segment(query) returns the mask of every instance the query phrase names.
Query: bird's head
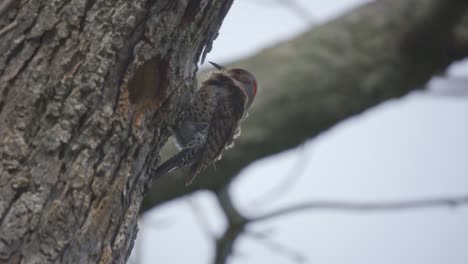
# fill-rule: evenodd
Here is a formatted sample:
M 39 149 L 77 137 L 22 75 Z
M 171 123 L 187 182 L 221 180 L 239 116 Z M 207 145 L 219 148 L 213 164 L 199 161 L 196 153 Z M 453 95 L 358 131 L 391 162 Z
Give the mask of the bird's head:
M 242 90 L 246 95 L 248 99 L 247 106 L 248 108 L 252 104 L 257 92 L 257 81 L 254 75 L 248 71 L 240 68 L 228 69 L 215 63 L 210 62 L 214 67 L 224 74 L 231 78 Z

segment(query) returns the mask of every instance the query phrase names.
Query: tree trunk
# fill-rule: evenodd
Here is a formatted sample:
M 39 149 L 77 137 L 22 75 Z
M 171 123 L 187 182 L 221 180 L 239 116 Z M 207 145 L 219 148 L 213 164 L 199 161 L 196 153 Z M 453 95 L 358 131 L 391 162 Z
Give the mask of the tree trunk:
M 190 97 L 195 83 L 196 64 L 209 50 L 232 0 L 139 0 L 135 1 L 115 0 L 74 0 L 34 1 L 23 0 L 16 3 L 7 10 L 0 10 L 0 39 L 0 263 L 124 263 L 130 253 L 137 230 L 138 213 L 149 175 L 156 165 L 160 148 L 170 134 L 167 128 L 173 124 L 178 112 Z
M 323 132 L 340 122 L 388 100 L 401 97 L 412 91 L 424 88 L 431 77 L 444 71 L 451 63 L 468 56 L 468 0 L 381 0 L 371 2 L 328 23 L 314 27 L 309 31 L 291 40 L 266 49 L 251 57 L 226 66 L 239 66 L 251 70 L 256 76 L 259 83 L 259 91 L 250 111 L 249 118 L 242 124 L 242 136 L 236 140 L 235 147 L 224 153 L 223 158 L 216 166 L 216 170 L 210 169 L 198 177 L 190 188 L 183 188 L 183 178 L 171 174 L 161 178 L 152 188 L 144 202 L 143 211 L 165 202 L 202 189 L 216 191 L 220 190 L 235 178 L 241 169 L 257 159 L 294 147 Z

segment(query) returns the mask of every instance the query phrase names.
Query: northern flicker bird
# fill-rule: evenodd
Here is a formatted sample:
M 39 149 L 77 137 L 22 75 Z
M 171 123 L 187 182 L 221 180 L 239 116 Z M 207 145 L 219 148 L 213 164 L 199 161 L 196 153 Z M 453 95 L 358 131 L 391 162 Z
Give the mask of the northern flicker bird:
M 182 116 L 174 130 L 176 144 L 181 151 L 159 166 L 152 177 L 156 178 L 181 167 L 190 166 L 190 171 L 186 179 L 186 185 L 191 184 L 196 175 L 221 158 L 223 150 L 232 146 L 233 141 L 240 133 L 239 121 L 246 116 L 247 110 L 254 100 L 257 90 L 257 81 L 251 73 L 243 69 L 227 69 L 215 63 L 210 62 L 218 70 L 212 73 L 208 80 L 204 81 L 194 96 L 192 103 Z

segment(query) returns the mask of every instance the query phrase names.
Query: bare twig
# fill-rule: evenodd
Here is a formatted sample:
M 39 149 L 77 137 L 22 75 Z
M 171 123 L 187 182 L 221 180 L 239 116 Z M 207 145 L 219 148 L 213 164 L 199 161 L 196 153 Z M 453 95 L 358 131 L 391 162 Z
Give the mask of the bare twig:
M 237 209 L 233 203 L 229 192 L 227 187 L 225 187 L 217 193 L 216 192 L 218 202 L 226 217 L 229 224 L 242 224 L 246 222 L 247 222 L 247 220 Z
M 228 226 L 223 234 L 220 238 L 216 240 L 216 250 L 214 260 L 214 264 L 222 264 L 226 263 L 227 259 L 232 253 L 234 244 L 237 239 L 242 233 L 248 221 L 235 207 L 232 201 L 229 193 L 227 187 L 225 187 L 216 194 L 217 199 L 220 206 L 227 219 Z
M 272 203 L 273 199 L 278 199 L 289 191 L 296 184 L 306 167 L 307 161 L 310 157 L 307 152 L 307 146 L 306 142 L 297 147 L 299 148 L 297 152 L 299 156 L 297 160 L 294 164 L 291 170 L 281 182 L 271 189 L 262 194 L 250 203 L 254 206 L 260 206 L 266 202 Z
M 259 216 L 250 219 L 250 221 L 256 222 L 268 220 L 307 210 L 328 210 L 343 211 L 364 212 L 408 210 L 422 209 L 438 207 L 455 207 L 464 205 L 468 205 L 468 195 L 463 196 L 448 198 L 441 197 L 443 198 L 422 199 L 409 201 L 387 202 L 362 202 L 330 201 L 318 201 L 306 202 L 299 204 L 290 206 Z
M 222 236 L 216 240 L 216 253 L 214 261 L 215 264 L 224 264 L 233 251 L 233 247 L 238 238 L 244 233 L 263 242 L 263 245 L 278 253 L 280 253 L 299 263 L 307 261 L 304 255 L 299 252 L 289 249 L 277 242 L 270 239 L 268 234 L 248 231 L 246 229 L 249 224 L 268 220 L 308 210 L 333 210 L 338 211 L 361 212 L 395 211 L 400 210 L 412 210 L 442 207 L 454 207 L 468 205 L 468 195 L 464 195 L 455 197 L 446 197 L 400 201 L 374 202 L 358 202 L 336 201 L 312 201 L 290 206 L 252 218 L 248 218 L 244 216 L 236 209 L 226 188 L 216 194 L 218 201 L 227 219 L 228 226 Z
M 258 240 L 263 245 L 276 254 L 280 254 L 288 258 L 297 263 L 303 263 L 307 262 L 307 257 L 302 253 L 296 250 L 290 248 L 286 246 L 281 243 L 274 240 L 269 237 L 268 234 L 249 231 L 244 233 L 251 238 L 254 238 Z

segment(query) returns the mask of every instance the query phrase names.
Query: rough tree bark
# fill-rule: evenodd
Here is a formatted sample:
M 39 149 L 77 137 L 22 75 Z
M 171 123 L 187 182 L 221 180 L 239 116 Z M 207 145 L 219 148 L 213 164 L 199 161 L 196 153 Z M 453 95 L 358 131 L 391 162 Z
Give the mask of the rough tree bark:
M 155 168 L 160 148 L 169 136 L 168 128 L 193 92 L 198 61 L 209 49 L 233 0 L 135 0 L 66 0 L 42 1 L 21 0 L 0 13 L 0 29 L 7 28 L 1 35 L 0 52 L 0 263 L 125 263 L 137 232 L 138 213 L 150 172 Z
M 242 168 L 255 160 L 293 147 L 325 131 L 342 120 L 358 114 L 378 104 L 391 99 L 401 97 L 414 90 L 423 89 L 432 76 L 441 73 L 452 63 L 468 56 L 468 1 L 462 0 L 449 1 L 439 0 L 379 0 L 362 6 L 328 23 L 316 27 L 292 40 L 268 48 L 251 57 L 226 66 L 241 66 L 254 72 L 259 82 L 259 91 L 248 118 L 242 127 L 242 136 L 237 140 L 234 148 L 224 153 L 222 160 L 217 163 L 216 170 L 212 169 L 199 176 L 190 188 L 183 188 L 183 178 L 176 175 L 165 176 L 153 186 L 143 204 L 143 211 L 175 198 L 203 189 L 218 192 L 231 182 Z

